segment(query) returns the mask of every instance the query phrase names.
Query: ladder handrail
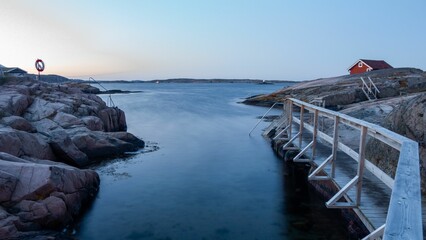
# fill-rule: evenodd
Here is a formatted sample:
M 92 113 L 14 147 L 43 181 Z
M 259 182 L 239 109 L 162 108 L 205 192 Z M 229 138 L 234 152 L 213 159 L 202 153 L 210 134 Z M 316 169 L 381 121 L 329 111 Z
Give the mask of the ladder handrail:
M 363 83 L 363 89 L 364 87 L 369 91 L 367 92 L 372 93 L 372 91 L 370 87 L 368 85 L 363 78 L 362 76 L 361 79 Z
M 108 99 L 107 105 L 113 107 L 115 107 L 115 103 L 113 101 L 111 94 L 109 94 Z M 95 80 L 94 78 L 90 77 L 89 76 L 89 80 L 92 80 L 93 81 L 100 86 L 106 91 L 108 91 L 108 89 L 104 87 L 101 83 Z
M 369 76 L 368 79 L 369 84 L 365 81 L 363 77 L 360 77 L 360 80 L 361 78 L 363 84 L 362 89 L 364 93 L 370 101 L 371 99 L 371 97 L 369 95 L 371 94 L 374 99 L 377 99 L 377 93 L 381 93 L 380 92 L 377 87 L 371 79 Z M 367 91 L 364 90 L 366 89 Z M 372 90 L 374 89 L 375 91 Z
M 375 88 L 376 92 L 380 93 L 380 92 L 376 85 L 369 76 L 368 78 L 369 80 L 371 85 Z
M 365 95 L 366 97 L 367 95 L 368 100 L 372 100 L 371 99 L 368 93 L 368 92 L 365 91 L 364 87 L 362 88 L 361 89 Z
M 251 136 L 251 134 L 256 128 L 265 117 L 275 106 L 275 105 L 279 104 L 283 104 L 280 102 L 275 102 L 265 113 L 259 120 L 256 124 L 251 130 L 249 133 L 249 136 Z

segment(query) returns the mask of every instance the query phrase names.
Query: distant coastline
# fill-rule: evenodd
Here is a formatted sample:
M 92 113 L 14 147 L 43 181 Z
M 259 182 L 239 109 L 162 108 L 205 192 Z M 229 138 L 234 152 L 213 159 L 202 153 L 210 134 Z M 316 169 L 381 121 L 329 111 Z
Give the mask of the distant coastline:
M 287 83 L 295 83 L 299 81 L 283 80 L 274 80 L 252 79 L 224 79 L 218 78 L 206 79 L 184 78 L 172 78 L 170 79 L 166 79 L 144 80 L 106 80 L 96 79 L 97 82 L 102 83 L 245 83 L 264 84 Z M 44 82 L 55 83 L 77 82 L 84 83 L 94 83 L 90 80 L 76 79 L 72 79 L 58 75 L 41 75 L 40 80 Z M 37 76 L 33 74 L 28 74 L 29 77 L 35 79 Z
M 98 81 L 98 82 L 105 83 L 161 83 L 214 83 L 249 83 L 262 84 L 267 83 L 271 84 L 278 83 L 294 83 L 297 81 L 283 80 L 272 80 L 250 79 L 204 79 L 182 78 L 172 78 L 174 79 L 152 80 L 146 80 L 148 81 L 140 80 L 113 80 L 109 81 L 103 80 Z

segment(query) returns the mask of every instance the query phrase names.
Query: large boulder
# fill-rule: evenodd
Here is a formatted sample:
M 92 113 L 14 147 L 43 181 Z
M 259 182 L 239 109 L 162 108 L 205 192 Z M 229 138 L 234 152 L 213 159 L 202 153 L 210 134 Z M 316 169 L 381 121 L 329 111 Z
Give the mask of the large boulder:
M 48 143 L 46 143 L 42 137 L 38 135 L 12 129 L 2 128 L 4 129 L 0 129 L 0 152 L 5 152 L 19 157 L 26 156 L 41 159 L 45 159 L 52 160 L 56 159 Z
M 0 94 L 0 109 L 3 115 L 8 116 L 15 115 L 21 116 L 23 113 L 31 103 L 32 99 L 28 96 L 17 92 L 12 90 L 7 90 Z
M 84 125 L 83 121 L 80 119 L 71 114 L 66 113 L 62 112 L 58 112 L 54 117 L 55 118 L 51 119 L 63 128 L 67 128 Z
M 47 133 L 53 130 L 57 129 L 61 129 L 63 128 L 59 126 L 59 124 L 47 118 L 43 118 L 45 119 L 40 119 L 42 120 L 32 122 L 32 125 L 36 128 L 37 132 L 43 133 Z
M 97 117 L 93 116 L 85 116 L 87 117 L 82 117 L 81 119 L 87 128 L 92 131 L 103 131 L 104 129 L 103 123 L 101 119 Z
M 80 83 L 67 83 L 66 85 L 70 87 L 77 88 L 81 90 L 81 91 L 85 93 L 98 94 L 102 92 L 99 89 L 88 84 Z
M 129 133 L 125 133 L 121 134 L 116 132 L 112 133 L 95 131 L 89 131 L 85 128 L 78 129 L 72 129 L 71 131 L 67 131 L 70 137 L 77 148 L 88 156 L 89 158 L 94 159 L 117 156 L 126 152 L 131 152 L 136 151 L 144 145 L 143 141 L 135 137 Z
M 17 156 L 21 155 L 21 145 L 22 145 L 19 138 L 16 134 L 13 134 L 13 130 L 5 129 L 0 129 L 0 152 L 4 152 Z
M 15 189 L 17 183 L 19 179 L 13 175 L 6 172 L 2 170 L 0 170 L 0 193 L 1 191 L 0 199 L 0 203 L 6 202 L 6 201 L 10 200 Z
M 5 118 L 1 119 L 1 123 L 14 129 L 24 131 L 33 133 L 37 131 L 36 130 L 31 124 L 31 123 L 26 120 L 26 119 L 19 116 L 10 116 L 8 117 L 3 117 Z
M 47 118 L 52 117 L 58 112 L 72 113 L 72 111 L 73 111 L 71 107 L 62 103 L 48 101 L 40 98 L 36 98 L 29 108 L 25 111 L 24 118 L 25 118 L 30 121 L 38 121 Z
M 139 148 L 144 148 L 145 146 L 145 142 L 132 134 L 127 132 L 112 132 L 107 134 L 110 136 L 121 140 L 132 144 Z
M 419 142 L 421 179 L 422 187 L 422 192 L 426 194 L 426 115 L 426 94 L 424 93 L 414 97 L 408 97 L 390 113 L 384 121 L 383 125 L 390 130 L 407 137 L 415 141 Z M 366 157 L 386 172 L 392 176 L 394 175 L 397 167 L 399 155 L 400 152 L 374 139 L 374 143 L 368 145 L 366 151 Z
M 108 132 L 125 131 L 127 130 L 126 120 L 124 112 L 120 109 L 115 107 L 113 108 L 107 108 L 103 109 L 98 112 L 98 116 L 102 121 L 104 125 L 104 130 Z
M 18 217 L 11 214 L 7 212 L 4 208 L 0 206 L 0 238 L 3 239 L 7 239 L 12 238 L 17 236 L 18 232 L 17 228 L 16 228 L 15 224 L 19 219 Z
M 73 166 L 81 167 L 89 164 L 90 162 L 88 156 L 77 148 L 66 132 L 63 130 L 54 130 L 49 133 L 50 137 L 49 143 L 51 148 L 58 160 L 62 161 Z
M 99 185 L 99 178 L 96 172 L 89 170 L 82 170 L 72 167 L 64 165 L 51 164 L 39 164 L 20 162 L 5 161 L 0 159 L 0 167 L 2 174 L 6 173 L 15 180 L 15 184 L 9 184 L 8 191 L 1 191 L 0 196 L 3 201 L 2 205 L 7 207 L 7 212 L 18 217 L 13 223 L 16 229 L 20 231 L 31 231 L 46 228 L 60 229 L 70 223 L 74 217 L 78 215 L 83 205 L 87 203 L 97 193 Z M 0 232 L 8 232 L 0 223 Z M 10 229 L 12 225 L 8 224 L 6 228 Z M 0 210 L 0 219 L 2 219 Z
M 326 106 L 332 106 L 345 105 L 350 104 L 356 101 L 356 92 L 355 88 L 348 88 L 350 89 L 346 89 L 339 91 L 341 92 L 333 92 L 324 96 L 320 97 L 325 101 Z

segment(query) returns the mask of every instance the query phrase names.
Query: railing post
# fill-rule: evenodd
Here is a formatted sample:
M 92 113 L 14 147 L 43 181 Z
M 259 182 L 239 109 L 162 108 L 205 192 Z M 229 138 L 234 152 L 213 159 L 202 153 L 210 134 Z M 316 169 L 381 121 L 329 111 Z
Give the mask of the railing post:
M 318 119 L 319 111 L 315 109 L 314 111 L 313 128 L 314 126 L 313 133 L 313 137 L 312 152 L 312 156 L 311 160 L 314 161 L 315 157 L 316 149 L 317 140 L 318 126 Z
M 304 110 L 305 106 L 303 104 L 300 108 L 300 117 L 299 132 L 300 136 L 299 134 L 299 147 L 301 150 L 302 146 L 303 133 L 304 123 L 304 119 L 303 121 L 304 115 Z
M 368 128 L 364 126 L 361 126 L 360 142 L 359 147 L 359 152 L 358 167 L 357 176 L 358 176 L 356 200 L 356 205 L 359 206 L 361 201 L 361 200 L 362 181 L 365 164 L 365 149 L 367 133 Z
M 289 121 L 288 138 L 291 139 L 292 137 L 292 121 L 293 115 L 292 117 L 293 107 L 293 102 L 290 100 L 288 100 L 289 107 L 288 108 L 288 112 L 289 110 L 288 115 Z
M 339 122 L 340 118 L 337 116 L 335 116 L 334 119 L 334 125 L 333 140 L 332 151 L 331 170 L 331 177 L 334 178 L 335 176 L 335 163 L 337 155 L 338 145 L 339 140 L 338 129 Z

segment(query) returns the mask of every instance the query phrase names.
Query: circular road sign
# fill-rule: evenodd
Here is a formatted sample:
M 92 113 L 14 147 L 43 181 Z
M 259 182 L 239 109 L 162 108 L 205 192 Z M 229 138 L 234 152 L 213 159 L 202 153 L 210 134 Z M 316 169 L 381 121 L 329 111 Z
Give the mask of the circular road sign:
M 45 66 L 44 62 L 40 59 L 37 59 L 35 63 L 35 66 L 38 71 L 41 72 L 44 70 Z

